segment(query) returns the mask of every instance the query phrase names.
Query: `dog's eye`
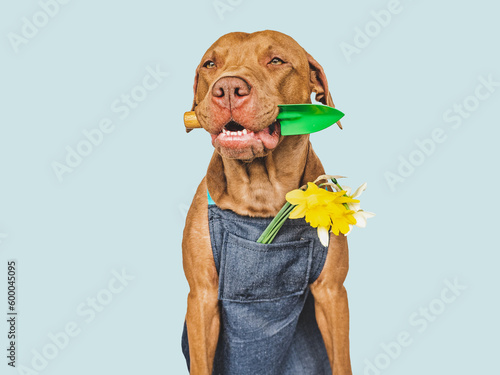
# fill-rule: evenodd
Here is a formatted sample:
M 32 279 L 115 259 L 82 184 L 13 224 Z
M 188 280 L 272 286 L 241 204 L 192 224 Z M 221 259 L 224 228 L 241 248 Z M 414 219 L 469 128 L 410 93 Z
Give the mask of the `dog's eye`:
M 210 60 L 206 61 L 203 65 L 203 67 L 210 69 L 215 68 L 216 66 L 214 62 Z
M 284 61 L 282 59 L 275 57 L 269 62 L 269 64 L 274 65 L 280 65 L 284 63 Z

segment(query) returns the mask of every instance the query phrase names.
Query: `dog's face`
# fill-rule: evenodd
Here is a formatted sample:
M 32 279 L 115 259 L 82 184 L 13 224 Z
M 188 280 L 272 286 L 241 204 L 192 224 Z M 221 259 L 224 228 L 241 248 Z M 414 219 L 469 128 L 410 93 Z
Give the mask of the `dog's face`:
M 232 33 L 222 36 L 207 50 L 196 71 L 193 108 L 202 127 L 211 134 L 213 146 L 223 157 L 250 161 L 257 157 L 263 157 L 276 148 L 283 138 L 280 133 L 280 126 L 276 118 L 279 112 L 278 104 L 287 104 L 310 103 L 310 94 L 316 91 L 316 100 L 333 107 L 325 75 L 320 65 L 296 42 L 290 37 L 279 32 L 267 30 L 250 34 L 244 33 Z

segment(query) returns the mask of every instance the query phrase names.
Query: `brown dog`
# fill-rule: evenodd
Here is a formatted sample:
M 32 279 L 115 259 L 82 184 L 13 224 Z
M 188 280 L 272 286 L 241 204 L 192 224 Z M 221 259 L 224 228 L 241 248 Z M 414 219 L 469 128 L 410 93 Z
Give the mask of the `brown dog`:
M 219 276 L 214 262 L 207 215 L 207 190 L 219 208 L 250 217 L 274 217 L 285 202 L 286 193 L 316 179 L 324 170 L 310 143 L 308 135 L 281 136 L 277 118 L 279 104 L 310 103 L 311 92 L 316 93 L 316 101 L 334 107 L 329 91 L 326 76 L 321 66 L 291 37 L 275 31 L 263 31 L 253 33 L 231 33 L 223 36 L 208 49 L 196 71 L 193 108 L 203 128 L 210 133 L 215 151 L 210 162 L 207 173 L 198 188 L 187 216 L 183 240 L 183 266 L 190 288 L 186 318 L 189 346 L 191 375 L 211 375 L 220 331 L 220 303 L 218 299 Z M 348 272 L 348 249 L 345 236 L 331 234 L 326 260 L 319 277 L 309 287 L 314 299 L 316 319 L 333 373 L 337 375 L 351 374 L 349 351 L 349 318 L 347 296 L 343 283 Z

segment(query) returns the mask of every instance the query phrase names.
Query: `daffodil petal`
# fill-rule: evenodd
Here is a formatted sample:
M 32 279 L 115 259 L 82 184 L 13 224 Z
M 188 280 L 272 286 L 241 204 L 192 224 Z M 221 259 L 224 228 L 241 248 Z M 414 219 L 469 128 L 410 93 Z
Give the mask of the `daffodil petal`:
M 361 195 L 364 190 L 366 189 L 367 185 L 367 183 L 366 182 L 356 189 L 356 190 L 352 196 L 352 198 L 355 198 Z
M 329 243 L 329 232 L 327 227 L 318 226 L 317 231 L 318 236 L 323 246 L 327 247 Z
M 357 225 L 357 218 L 353 215 L 356 213 L 349 215 L 346 216 L 346 221 L 348 224 Z
M 331 228 L 332 233 L 335 235 L 339 235 L 339 227 L 338 229 L 337 225 L 333 224 Z
M 299 204 L 292 210 L 288 218 L 295 219 L 301 218 L 305 216 L 307 210 L 307 206 L 304 204 Z
M 347 186 L 345 186 L 341 185 L 342 190 L 346 192 L 344 193 L 348 196 L 350 196 L 351 191 L 351 187 Z
M 365 218 L 371 218 L 377 215 L 374 213 L 361 210 Z
M 294 205 L 296 205 L 304 202 L 306 198 L 305 193 L 305 192 L 299 189 L 297 189 L 291 191 L 287 193 L 285 197 L 288 202 Z
M 307 185 L 307 190 L 311 189 L 309 190 L 313 192 L 315 191 L 320 189 L 319 188 L 316 184 L 312 182 L 308 182 Z
M 311 226 L 316 227 L 321 226 L 328 227 L 330 224 L 330 217 L 327 212 L 323 209 L 309 209 L 308 211 L 307 209 L 305 216 L 305 220 L 311 224 Z
M 366 227 L 366 219 L 362 212 L 358 212 L 353 215 L 354 216 L 356 220 L 356 224 L 355 225 L 362 228 Z
M 348 232 L 349 232 L 350 229 L 348 224 L 345 222 L 341 221 L 340 220 L 338 224 L 339 227 L 339 231 L 343 233 L 344 234 Z
M 361 201 L 353 199 L 349 197 L 338 197 L 335 199 L 335 203 L 358 203 Z
M 360 210 L 360 203 L 348 203 L 349 208 L 354 211 L 356 212 Z

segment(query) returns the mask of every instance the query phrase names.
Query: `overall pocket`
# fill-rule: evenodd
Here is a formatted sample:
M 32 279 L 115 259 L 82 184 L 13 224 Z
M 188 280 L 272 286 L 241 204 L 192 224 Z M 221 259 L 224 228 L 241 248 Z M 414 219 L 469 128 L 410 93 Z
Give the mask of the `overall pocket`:
M 262 244 L 242 238 L 226 231 L 223 240 L 219 281 L 219 299 L 242 302 L 269 301 L 289 296 L 302 294 L 307 288 L 312 259 L 313 239 L 305 239 L 296 241 L 266 244 Z

